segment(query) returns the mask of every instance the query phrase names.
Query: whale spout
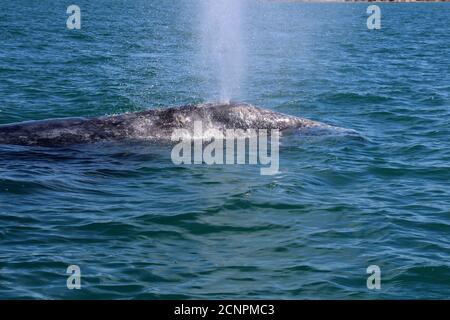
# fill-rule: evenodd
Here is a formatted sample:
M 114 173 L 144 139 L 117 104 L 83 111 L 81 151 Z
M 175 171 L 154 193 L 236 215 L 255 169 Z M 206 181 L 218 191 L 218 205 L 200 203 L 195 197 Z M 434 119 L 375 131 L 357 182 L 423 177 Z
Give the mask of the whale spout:
M 0 125 L 0 144 L 31 146 L 58 147 L 107 141 L 142 140 L 170 140 L 173 130 L 181 128 L 192 131 L 196 121 L 201 121 L 205 127 L 218 130 L 235 129 L 277 129 L 281 131 L 289 129 L 296 129 L 303 130 L 336 128 L 325 124 L 256 107 L 250 104 L 240 103 L 219 104 L 207 103 L 198 105 L 190 105 L 160 109 L 154 109 L 133 113 L 127 113 L 119 115 L 90 118 L 69 118 L 32 121 L 4 125 Z

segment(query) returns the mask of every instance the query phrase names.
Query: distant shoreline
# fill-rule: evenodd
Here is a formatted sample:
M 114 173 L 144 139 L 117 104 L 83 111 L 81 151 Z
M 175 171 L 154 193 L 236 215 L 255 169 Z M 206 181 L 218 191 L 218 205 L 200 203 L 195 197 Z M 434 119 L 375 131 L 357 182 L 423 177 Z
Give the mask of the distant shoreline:
M 412 3 L 417 2 L 424 3 L 428 2 L 432 3 L 441 2 L 450 2 L 450 0 L 327 0 L 324 1 L 331 2 L 399 2 Z
M 381 3 L 442 3 L 446 3 L 450 2 L 450 0 L 273 0 L 271 1 L 278 2 L 293 2 L 326 3 L 337 3 L 335 2 L 342 3 L 368 3 L 372 2 Z

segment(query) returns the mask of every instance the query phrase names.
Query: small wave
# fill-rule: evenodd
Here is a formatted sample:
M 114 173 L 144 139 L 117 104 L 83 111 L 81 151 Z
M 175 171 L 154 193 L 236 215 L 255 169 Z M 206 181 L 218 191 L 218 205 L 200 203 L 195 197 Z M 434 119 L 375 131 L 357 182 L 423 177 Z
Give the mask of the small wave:
M 386 96 L 370 94 L 360 94 L 352 92 L 345 92 L 341 93 L 325 94 L 318 99 L 324 102 L 336 104 L 350 104 L 348 103 L 357 104 L 366 104 L 381 103 L 385 103 L 393 99 Z

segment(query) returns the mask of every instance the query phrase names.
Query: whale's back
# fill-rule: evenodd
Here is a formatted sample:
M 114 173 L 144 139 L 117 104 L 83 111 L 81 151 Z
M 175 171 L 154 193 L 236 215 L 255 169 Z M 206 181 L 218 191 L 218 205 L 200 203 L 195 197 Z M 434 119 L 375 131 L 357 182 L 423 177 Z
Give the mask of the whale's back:
M 0 125 L 0 144 L 54 147 L 91 143 L 103 141 L 114 141 L 130 139 L 158 139 L 169 140 L 174 129 L 182 128 L 192 132 L 195 121 L 201 121 L 205 127 L 221 130 L 230 129 L 277 129 L 282 130 L 294 128 L 306 129 L 311 128 L 333 128 L 325 124 L 256 107 L 246 104 L 203 104 L 161 109 L 155 109 L 134 113 L 130 113 L 114 116 L 106 116 L 94 118 L 70 118 L 35 121 L 4 125 Z
M 31 146 L 66 146 L 75 144 L 90 143 L 105 140 L 113 140 L 124 136 L 126 131 L 126 125 L 121 121 L 117 121 L 113 116 L 107 119 L 95 118 L 76 118 L 56 119 L 37 121 L 32 121 L 14 124 L 4 125 L 0 126 L 0 144 L 9 144 Z

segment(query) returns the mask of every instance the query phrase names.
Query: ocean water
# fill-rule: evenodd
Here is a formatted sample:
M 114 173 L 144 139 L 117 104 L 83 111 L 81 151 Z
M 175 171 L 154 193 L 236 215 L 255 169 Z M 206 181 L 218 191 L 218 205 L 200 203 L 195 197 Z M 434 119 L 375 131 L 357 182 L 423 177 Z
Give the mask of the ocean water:
M 381 299 L 450 298 L 450 4 L 382 4 L 382 30 L 367 30 L 367 4 L 312 4 L 248 1 L 242 13 L 242 34 L 245 51 L 240 90 L 232 99 L 358 131 L 358 135 L 293 136 L 281 138 L 279 175 L 262 177 L 258 166 L 177 166 L 172 164 L 167 146 L 147 143 L 102 145 L 57 149 L 0 146 L 0 298 L 105 299 L 229 298 L 320 299 Z M 0 124 L 69 116 L 96 116 L 215 100 L 221 91 L 202 59 L 199 7 L 198 1 L 76 1 L 82 13 L 81 30 L 66 29 L 67 4 L 62 1 L 2 1 L 0 13 Z M 69 290 L 66 286 L 68 265 L 78 265 L 81 270 L 81 290 Z M 381 290 L 368 290 L 366 268 L 376 264 L 381 270 Z

